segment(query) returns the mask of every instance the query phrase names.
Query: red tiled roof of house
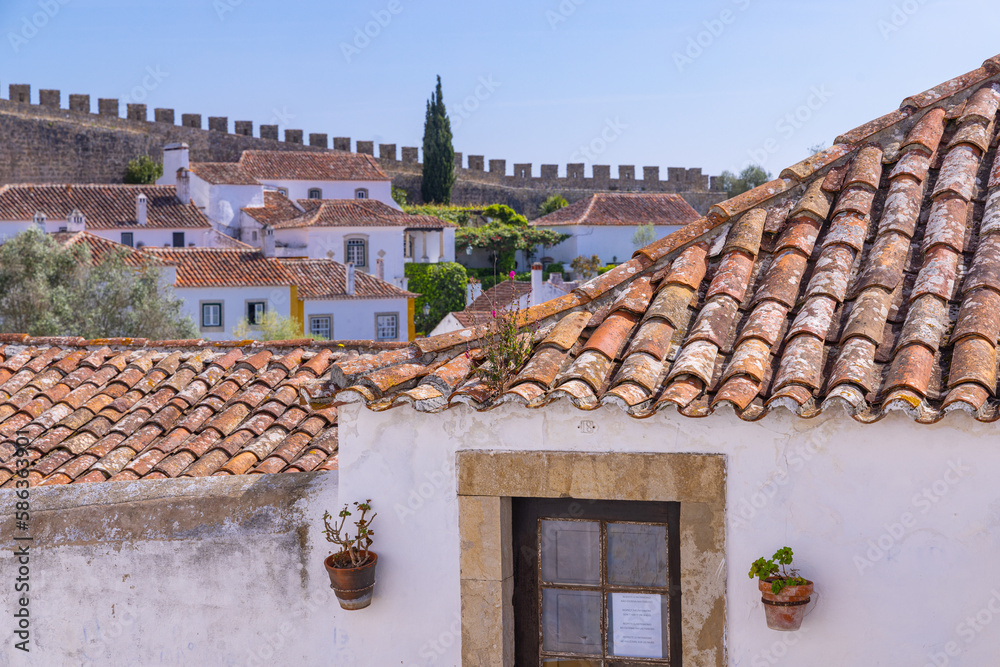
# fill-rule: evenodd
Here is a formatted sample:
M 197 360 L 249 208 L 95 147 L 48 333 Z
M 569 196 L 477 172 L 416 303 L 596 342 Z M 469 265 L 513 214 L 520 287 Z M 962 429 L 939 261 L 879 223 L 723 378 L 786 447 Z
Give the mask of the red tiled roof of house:
M 52 233 L 51 237 L 57 242 L 67 247 L 81 245 L 88 248 L 92 262 L 101 262 L 115 253 L 120 255 L 124 264 L 135 267 L 143 266 L 151 262 L 162 263 L 156 258 L 140 250 L 114 242 L 88 232 L 60 232 Z
M 338 151 L 316 152 L 273 151 L 248 150 L 243 152 L 239 163 L 246 173 L 257 179 L 279 180 L 336 181 L 340 180 L 359 181 L 387 181 L 392 180 L 381 168 L 377 160 L 371 155 Z
M 208 163 L 190 163 L 190 171 L 209 184 L 242 185 L 261 185 L 258 180 L 246 172 L 240 163 L 232 162 Z
M 13 184 L 0 187 L 0 221 L 31 221 L 39 211 L 52 221 L 66 220 L 74 210 L 79 210 L 85 217 L 87 229 L 210 228 L 210 222 L 193 203 L 183 204 L 177 199 L 175 186 L 159 185 L 79 184 L 62 185 L 41 184 Z M 143 227 L 136 222 L 136 198 L 141 193 L 147 197 L 147 224 Z
M 420 229 L 439 229 L 458 226 L 453 223 L 431 216 L 407 214 L 375 199 L 301 199 L 297 201 L 298 208 L 279 194 L 266 199 L 264 208 L 243 209 L 258 221 L 280 229 L 314 227 L 397 227 Z
M 593 225 L 600 226 L 676 225 L 681 226 L 697 220 L 700 216 L 680 195 L 661 193 L 608 193 L 595 193 L 548 215 L 533 220 L 530 224 L 536 226 Z
M 282 194 L 275 191 L 264 191 L 264 206 L 258 207 L 246 207 L 241 210 L 255 220 L 265 225 L 272 226 L 284 221 L 295 219 L 303 213 L 292 201 Z
M 1000 95 L 1000 55 L 973 71 L 903 101 L 899 109 L 837 137 L 832 147 L 783 170 L 778 178 L 712 207 L 707 216 L 637 251 L 632 260 L 578 287 L 571 294 L 527 309 L 524 319 L 537 325 L 534 355 L 498 398 L 476 378 L 466 350 L 483 336 L 482 327 L 417 340 L 406 350 L 335 364 L 330 373 L 338 401 L 362 401 L 375 411 L 406 405 L 433 412 L 461 402 L 483 410 L 508 401 L 535 407 L 562 399 L 583 410 L 612 404 L 639 418 L 667 409 L 696 418 L 726 407 L 745 420 L 756 420 L 780 406 L 807 417 L 839 405 L 860 422 L 874 421 L 896 409 L 921 422 L 936 422 L 951 410 L 963 411 L 982 421 L 998 420 L 996 347 L 1000 331 L 1000 172 L 996 117 Z
M 21 334 L 1 334 L 0 339 L 0 488 L 14 488 L 16 481 L 15 443 L 20 442 L 28 454 L 27 480 L 30 486 L 94 482 L 337 470 L 336 407 L 314 408 L 309 397 L 334 360 L 357 357 L 358 352 L 397 349 L 400 343 L 281 341 L 240 345 L 200 341 L 148 341 L 141 339 L 30 338 Z
M 466 307 L 465 311 L 478 311 L 488 313 L 492 310 L 505 308 L 513 304 L 526 295 L 531 293 L 531 282 L 503 280 L 482 293 Z
M 276 258 L 267 258 L 259 250 L 234 248 L 169 248 L 147 247 L 143 251 L 177 266 L 177 287 L 214 287 L 271 285 L 282 286 L 295 284 L 295 279 Z
M 355 294 L 351 296 L 346 295 L 346 265 L 327 259 L 291 259 L 281 258 L 280 262 L 297 283 L 299 298 L 328 300 L 335 299 L 375 299 L 398 298 L 416 298 L 416 294 L 401 289 L 372 275 L 359 271 L 355 271 Z

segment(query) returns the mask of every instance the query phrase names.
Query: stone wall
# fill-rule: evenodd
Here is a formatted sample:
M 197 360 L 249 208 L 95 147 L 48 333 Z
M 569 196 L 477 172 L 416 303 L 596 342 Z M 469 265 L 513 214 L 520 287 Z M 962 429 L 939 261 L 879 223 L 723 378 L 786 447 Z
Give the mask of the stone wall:
M 244 150 L 329 150 L 329 134 L 309 133 L 307 143 L 302 129 L 286 129 L 281 141 L 277 125 L 260 125 L 255 138 L 253 121 L 240 120 L 230 123 L 227 117 L 207 116 L 207 130 L 202 114 L 177 113 L 172 109 L 154 108 L 151 115 L 145 104 L 121 104 L 115 99 L 96 99 L 96 114 L 90 95 L 68 95 L 68 108 L 61 108 L 63 96 L 59 90 L 39 90 L 37 105 L 27 84 L 11 84 L 7 101 L 0 99 L 0 129 L 7 140 L 0 144 L 0 184 L 19 182 L 121 182 L 128 161 L 143 153 L 160 160 L 164 144 L 181 141 L 189 144 L 193 161 L 237 161 Z M 644 166 L 639 174 L 634 165 L 618 165 L 614 179 L 610 165 L 593 165 L 589 178 L 582 163 L 565 164 L 564 176 L 559 177 L 559 164 L 542 164 L 536 176 L 530 163 L 514 163 L 512 174 L 507 174 L 507 160 L 456 153 L 456 183 L 454 203 L 505 203 L 530 217 L 535 215 L 539 204 L 552 194 L 561 194 L 572 202 L 596 191 L 665 192 L 680 194 L 703 215 L 712 204 L 725 198 L 717 178 L 703 174 L 701 168 L 668 167 L 665 180 L 660 178 L 660 167 Z M 396 144 L 377 144 L 377 156 L 384 170 L 419 203 L 421 166 L 417 147 L 402 147 L 398 154 Z M 356 140 L 356 152 L 376 156 L 376 144 L 371 141 Z M 333 150 L 351 150 L 351 137 L 332 137 Z

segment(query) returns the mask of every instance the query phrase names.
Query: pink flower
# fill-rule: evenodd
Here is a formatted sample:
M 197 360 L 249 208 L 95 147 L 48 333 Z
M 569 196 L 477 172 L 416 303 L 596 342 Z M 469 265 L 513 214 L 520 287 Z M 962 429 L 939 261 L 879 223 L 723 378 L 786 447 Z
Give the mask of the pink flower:
M 492 310 L 491 312 L 491 316 L 495 318 L 496 316 L 496 310 Z
M 512 269 L 509 274 L 509 276 L 510 280 L 514 280 L 515 276 L 515 273 Z
M 465 354 L 465 356 L 468 360 L 470 357 L 468 350 Z

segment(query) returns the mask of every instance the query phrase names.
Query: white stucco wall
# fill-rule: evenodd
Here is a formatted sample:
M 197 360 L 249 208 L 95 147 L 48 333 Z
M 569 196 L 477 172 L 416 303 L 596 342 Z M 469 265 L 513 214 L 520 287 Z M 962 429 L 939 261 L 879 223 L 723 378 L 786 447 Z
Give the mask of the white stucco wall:
M 408 339 L 409 322 L 408 324 L 407 299 L 382 299 L 360 300 L 349 299 L 331 300 L 320 300 L 306 299 L 303 306 L 305 333 L 309 333 L 309 316 L 314 315 L 332 315 L 333 321 L 332 340 L 374 340 L 376 336 L 376 314 L 385 313 L 396 313 L 398 317 L 398 337 L 392 340 L 403 341 Z
M 264 207 L 264 188 L 259 185 L 210 185 L 207 190 L 207 197 L 204 201 L 200 198 L 195 200 L 209 219 L 218 224 L 228 227 L 237 228 L 240 223 L 241 210 L 246 207 Z M 192 195 L 196 191 L 194 187 L 195 181 L 202 183 L 201 179 L 192 176 Z
M 781 410 L 755 423 L 742 422 L 728 411 L 700 420 L 669 413 L 638 421 L 611 407 L 583 413 L 562 401 L 534 411 L 512 406 L 480 414 L 463 407 L 440 414 L 423 414 L 406 407 L 375 414 L 353 403 L 340 410 L 341 497 L 346 500 L 372 498 L 378 512 L 379 581 L 371 608 L 341 618 L 338 627 L 371 665 L 455 665 L 461 660 L 456 621 L 460 615 L 458 518 L 454 459 L 458 449 L 541 450 L 723 453 L 727 456 L 727 568 L 727 636 L 729 663 L 734 666 L 925 665 L 993 666 L 1000 651 L 1000 577 L 992 574 L 1000 548 L 1000 450 L 996 445 L 996 425 L 981 424 L 962 414 L 953 414 L 937 425 L 920 425 L 897 413 L 875 424 L 862 425 L 838 412 L 807 421 Z M 799 633 L 781 633 L 767 629 L 757 586 L 746 574 L 753 559 L 791 545 L 803 574 L 817 583 L 815 600 Z M 585 433 L 582 422 L 594 422 L 597 431 Z M 385 642 L 384 628 L 393 628 L 393 641 Z
M 539 227 L 560 233 L 571 234 L 571 238 L 558 245 L 544 250 L 540 248 L 537 256 L 552 256 L 555 261 L 564 263 L 569 271 L 569 263 L 578 256 L 588 257 L 597 254 L 604 263 L 629 261 L 636 249 L 632 239 L 639 227 L 635 226 L 596 226 L 573 225 L 565 226 Z M 662 238 L 681 228 L 680 226 L 665 226 L 654 226 L 654 234 L 656 239 Z
M 81 665 L 132 667 L 136 665 L 338 665 L 365 667 L 376 663 L 367 662 L 338 627 L 339 609 L 321 561 L 331 552 L 322 532 L 322 513 L 339 510 L 335 472 L 172 479 L 40 487 L 31 490 L 31 535 L 29 569 L 30 652 L 15 650 L 12 615 L 19 606 L 14 588 L 15 566 L 13 538 L 14 490 L 0 490 L 0 519 L 4 526 L 0 569 L 8 579 L 0 589 L 0 605 L 8 619 L 1 631 L 0 666 L 32 666 Z
M 262 183 L 269 188 L 282 188 L 287 190 L 289 198 L 293 200 L 307 199 L 309 190 L 313 188 L 319 188 L 322 192 L 322 199 L 354 199 L 356 190 L 360 188 L 368 189 L 368 198 L 380 201 L 400 211 L 399 205 L 391 198 L 391 181 L 317 181 L 277 180 L 263 179 Z
M 173 246 L 173 232 L 184 232 L 185 248 L 193 244 L 198 247 L 212 247 L 213 241 L 211 228 L 145 228 L 141 225 L 124 229 L 87 229 L 92 234 L 118 243 L 122 243 L 122 232 L 132 232 L 134 247 L 141 245 L 153 247 Z
M 234 340 L 233 330 L 246 315 L 247 311 L 246 300 L 266 300 L 269 308 L 286 318 L 291 314 L 290 288 L 286 286 L 258 286 L 253 287 L 176 288 L 176 293 L 184 302 L 182 313 L 192 318 L 201 338 L 208 340 Z M 221 331 L 202 329 L 200 305 L 202 301 L 223 302 L 223 326 Z

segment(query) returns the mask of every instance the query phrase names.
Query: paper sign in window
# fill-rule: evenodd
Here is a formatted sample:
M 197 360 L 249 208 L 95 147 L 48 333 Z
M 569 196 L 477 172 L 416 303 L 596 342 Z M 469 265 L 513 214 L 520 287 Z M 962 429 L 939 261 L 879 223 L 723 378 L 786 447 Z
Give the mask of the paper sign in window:
M 654 658 L 663 658 L 663 630 L 661 618 L 661 596 L 655 594 L 611 593 L 612 613 L 613 655 L 621 657 Z

